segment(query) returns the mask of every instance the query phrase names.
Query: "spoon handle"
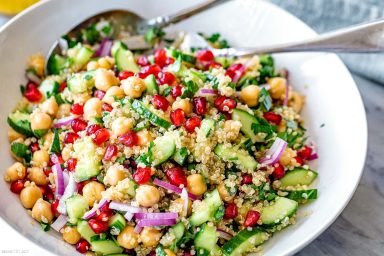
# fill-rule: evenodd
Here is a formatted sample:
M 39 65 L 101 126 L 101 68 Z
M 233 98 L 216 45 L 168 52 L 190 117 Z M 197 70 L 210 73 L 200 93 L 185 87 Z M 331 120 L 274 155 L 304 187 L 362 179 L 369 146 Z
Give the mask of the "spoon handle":
M 304 41 L 267 46 L 243 48 L 214 49 L 214 54 L 218 56 L 249 56 L 264 53 L 298 52 L 338 52 L 361 53 L 371 53 L 384 52 L 384 19 L 380 19 L 372 22 L 355 25 L 350 27 L 323 34 L 312 39 L 309 39 Z
M 153 26 L 160 28 L 163 28 L 172 24 L 175 23 L 179 22 L 188 18 L 203 11 L 216 6 L 224 3 L 229 1 L 231 0 L 209 0 L 205 2 L 195 6 L 182 10 L 178 13 L 165 16 L 161 16 L 148 20 L 147 23 L 148 25 Z

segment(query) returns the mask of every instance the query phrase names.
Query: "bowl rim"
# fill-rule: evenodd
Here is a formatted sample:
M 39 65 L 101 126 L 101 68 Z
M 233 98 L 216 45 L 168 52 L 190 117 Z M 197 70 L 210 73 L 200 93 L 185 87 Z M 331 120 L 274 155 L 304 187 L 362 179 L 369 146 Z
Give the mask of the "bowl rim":
M 342 61 L 336 54 L 332 54 L 343 68 L 345 69 L 346 73 L 352 81 L 357 92 L 357 104 L 361 105 L 362 115 L 361 117 L 364 122 L 361 127 L 363 134 L 359 134 L 363 139 L 364 143 L 362 151 L 364 155 L 359 167 L 355 168 L 361 170 L 350 193 L 344 202 L 339 207 L 333 216 L 326 221 L 318 231 L 309 235 L 292 249 L 289 251 L 284 251 L 282 255 L 293 255 L 308 245 L 321 235 L 324 231 L 330 227 L 342 213 L 345 208 L 349 203 L 354 195 L 359 184 L 363 173 L 367 155 L 368 147 L 368 125 L 366 113 L 363 100 L 358 87 L 351 73 Z M 55 2 L 55 0 L 42 0 L 29 7 L 16 15 L 0 28 L 0 34 L 4 33 L 12 24 L 16 22 L 22 17 L 29 14 L 51 2 Z M 307 29 L 314 35 L 319 35 L 312 28 L 300 19 L 291 13 L 272 3 L 265 0 L 258 0 L 270 8 L 274 8 L 279 10 L 299 24 Z M 53 254 L 33 237 L 28 236 L 24 236 L 17 226 L 11 222 L 9 222 L 7 217 L 0 212 L 0 216 L 8 226 L 15 230 L 19 234 L 30 241 L 35 245 L 47 252 Z M 232 0 L 235 1 L 242 1 L 240 0 Z

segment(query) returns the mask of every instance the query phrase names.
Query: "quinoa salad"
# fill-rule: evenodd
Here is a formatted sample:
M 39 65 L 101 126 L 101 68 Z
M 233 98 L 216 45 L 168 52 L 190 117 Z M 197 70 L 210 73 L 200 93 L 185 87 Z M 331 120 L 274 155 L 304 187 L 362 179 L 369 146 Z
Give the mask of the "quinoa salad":
M 64 241 L 74 246 L 78 252 L 89 255 L 155 255 L 164 256 L 215 255 L 238 256 L 262 250 L 260 246 L 277 232 L 294 223 L 298 207 L 317 198 L 317 189 L 310 187 L 318 175 L 308 164 L 318 157 L 315 148 L 309 140 L 300 112 L 306 99 L 291 86 L 287 70 L 276 70 L 272 56 L 263 55 L 246 58 L 215 57 L 209 49 L 196 48 L 182 49 L 161 30 L 152 29 L 144 36 L 152 48 L 146 51 L 130 50 L 123 42 L 111 36 L 113 28 L 107 21 L 101 21 L 85 28 L 79 35 L 65 36 L 60 39 L 61 53 L 52 55 L 48 61 L 40 54 L 30 56 L 26 71 L 27 83 L 21 86 L 22 98 L 8 117 L 10 149 L 15 161 L 4 173 L 4 180 L 10 184 L 10 190 L 19 197 L 21 203 L 31 217 L 39 223 L 44 231 L 59 232 Z M 218 34 L 202 35 L 212 48 L 227 48 L 229 43 Z

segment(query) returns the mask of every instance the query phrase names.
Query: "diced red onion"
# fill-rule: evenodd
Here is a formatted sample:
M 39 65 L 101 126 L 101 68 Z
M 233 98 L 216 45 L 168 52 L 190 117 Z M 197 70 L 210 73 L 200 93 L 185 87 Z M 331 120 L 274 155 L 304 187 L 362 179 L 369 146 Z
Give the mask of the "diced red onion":
M 56 121 L 55 125 L 54 123 L 54 128 L 60 128 L 64 126 L 70 125 L 72 121 L 73 120 L 77 118 L 78 117 L 72 116 L 68 116 L 70 117 L 65 117 Z
M 172 226 L 176 224 L 176 219 L 143 219 L 138 222 L 137 226 L 141 227 L 152 226 Z
M 134 214 L 135 218 L 140 220 L 143 219 L 176 219 L 178 218 L 178 214 L 174 212 L 162 212 L 158 213 L 136 213 Z
M 56 164 L 52 167 L 54 174 L 55 172 L 55 182 L 56 188 L 55 192 L 58 197 L 59 195 L 59 197 L 63 195 L 65 189 L 65 185 L 63 171 L 60 164 Z
M 312 153 L 312 154 L 308 159 L 309 161 L 318 159 L 318 154 L 316 152 Z
M 41 79 L 32 71 L 27 71 L 26 76 L 28 79 L 29 80 L 33 82 L 38 85 L 41 83 Z
M 97 57 L 103 57 L 110 56 L 111 52 L 111 49 L 113 45 L 113 41 L 109 40 L 108 38 L 104 38 L 102 42 L 101 42 L 99 47 L 95 55 Z
M 58 41 L 59 46 L 62 52 L 63 53 L 67 51 L 69 47 L 68 44 L 67 40 L 66 40 L 63 38 L 59 38 Z
M 216 230 L 219 235 L 219 237 L 220 237 L 226 240 L 230 240 L 233 236 L 224 230 L 219 228 L 216 229 L 218 230 Z
M 59 215 L 57 219 L 51 224 L 51 227 L 58 232 L 60 232 L 61 229 L 66 225 L 67 221 L 67 217 L 64 215 Z
M 162 187 L 175 193 L 180 194 L 182 193 L 182 189 L 176 186 L 164 181 L 160 180 L 156 178 L 155 179 L 152 183 L 158 186 Z M 197 200 L 198 198 L 197 196 L 190 193 L 188 193 L 188 197 L 192 200 Z
M 188 193 L 186 189 L 187 188 L 183 188 L 182 190 L 181 197 L 183 201 L 183 212 L 186 213 L 188 212 L 188 203 L 189 205 Z
M 67 170 L 64 170 L 63 172 L 64 182 L 64 186 L 65 188 L 68 184 L 69 180 L 69 175 Z
M 68 184 L 65 189 L 64 193 L 60 199 L 59 203 L 58 208 L 57 207 L 59 213 L 66 215 L 66 206 L 65 201 L 77 191 L 77 184 L 74 178 L 74 176 L 72 172 L 70 173 L 69 174 L 69 179 Z
M 198 94 L 201 96 L 213 96 L 218 94 L 218 91 L 213 89 L 203 88 L 199 90 Z
M 288 143 L 280 138 L 277 137 L 270 149 L 267 150 L 266 155 L 266 156 L 260 159 L 260 163 L 264 164 L 268 164 L 268 165 L 276 163 L 280 158 Z
M 270 85 L 268 84 L 263 84 L 259 86 L 260 89 L 264 88 L 268 91 L 270 89 Z
M 126 212 L 125 216 L 124 214 L 125 219 L 128 219 L 126 220 L 131 221 L 133 219 L 134 215 L 134 214 L 130 212 Z
M 136 225 L 134 229 L 134 232 L 138 234 L 140 234 L 143 229 L 144 228 L 138 225 Z
M 285 87 L 285 95 L 283 104 L 284 106 L 288 106 L 289 89 L 289 84 L 287 79 L 286 78 Z
M 289 71 L 286 69 L 282 69 L 280 72 L 281 76 L 287 79 L 289 79 Z
M 89 211 L 84 214 L 82 218 L 86 220 L 87 220 L 93 217 L 97 214 L 97 210 L 105 206 L 108 202 L 108 200 L 103 198 L 103 199 L 100 200 L 98 204 L 94 205 L 94 207 Z
M 109 208 L 114 210 L 126 212 L 135 213 L 139 213 L 144 212 L 144 209 L 134 206 L 123 203 L 118 202 L 114 201 L 113 201 L 109 204 Z

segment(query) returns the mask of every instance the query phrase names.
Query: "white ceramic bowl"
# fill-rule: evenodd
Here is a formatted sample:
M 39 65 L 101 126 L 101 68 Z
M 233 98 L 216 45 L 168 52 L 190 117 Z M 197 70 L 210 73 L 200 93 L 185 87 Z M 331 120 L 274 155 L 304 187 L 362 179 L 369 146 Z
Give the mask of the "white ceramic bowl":
M 332 54 L 310 54 L 280 54 L 275 56 L 277 65 L 289 69 L 292 84 L 300 91 L 307 95 L 307 103 L 303 112 L 312 137 L 318 143 L 320 159 L 317 164 L 319 176 L 316 186 L 319 190 L 319 199 L 300 209 L 297 224 L 277 234 L 262 247 L 266 256 L 290 255 L 302 248 L 319 235 L 336 219 L 351 198 L 361 175 L 367 147 L 367 133 L 365 112 L 359 93 L 351 76 L 339 58 Z M 183 0 L 107 0 L 63 0 L 59 1 L 44 1 L 18 16 L 0 31 L 0 95 L 4 95 L 1 101 L 0 116 L 1 139 L 0 153 L 3 168 L 1 172 L 12 163 L 6 136 L 6 117 L 20 97 L 19 84 L 25 83 L 24 74 L 25 63 L 28 56 L 37 52 L 46 53 L 55 39 L 86 18 L 100 12 L 113 9 L 125 9 L 132 10 L 147 18 L 176 11 L 198 2 Z M 266 2 L 249 0 L 238 0 L 221 6 L 194 17 L 171 28 L 173 30 L 203 31 L 208 33 L 219 32 L 234 46 L 249 46 L 291 41 L 315 36 L 315 32 L 299 20 L 282 10 Z M 54 232 L 44 233 L 38 224 L 31 220 L 15 195 L 10 192 L 8 184 L 0 180 L 0 214 L 2 218 L 23 235 L 49 251 L 61 255 L 73 255 L 75 251 L 72 247 L 61 241 L 59 234 Z

